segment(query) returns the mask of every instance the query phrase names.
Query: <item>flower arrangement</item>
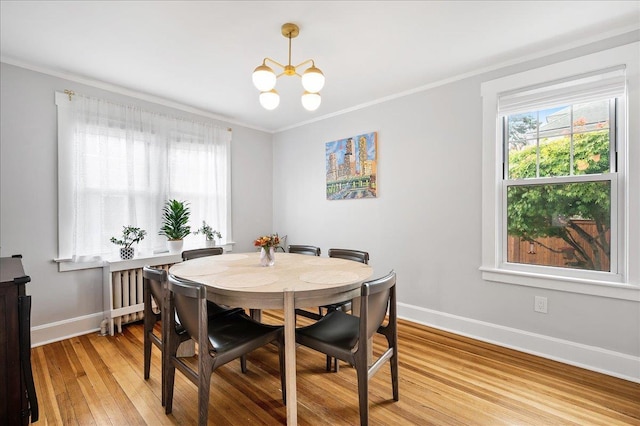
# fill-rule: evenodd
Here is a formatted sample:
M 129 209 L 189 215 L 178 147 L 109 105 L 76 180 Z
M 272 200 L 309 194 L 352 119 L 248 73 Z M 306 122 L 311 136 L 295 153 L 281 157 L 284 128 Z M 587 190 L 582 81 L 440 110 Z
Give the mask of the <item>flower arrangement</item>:
M 259 237 L 254 242 L 254 246 L 263 248 L 267 249 L 271 247 L 277 248 L 280 243 L 280 239 L 277 233 L 273 234 Z
M 195 235 L 201 234 L 205 235 L 206 240 L 212 240 L 215 238 L 222 238 L 221 234 L 219 231 L 215 230 L 203 220 L 202 225 L 198 230 L 193 233 Z

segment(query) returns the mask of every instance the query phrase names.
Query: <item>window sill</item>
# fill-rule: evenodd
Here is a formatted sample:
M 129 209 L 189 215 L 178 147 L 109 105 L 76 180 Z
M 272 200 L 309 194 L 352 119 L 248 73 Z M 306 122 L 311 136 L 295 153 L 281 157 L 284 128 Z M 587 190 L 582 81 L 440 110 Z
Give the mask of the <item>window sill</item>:
M 525 286 L 567 292 L 632 301 L 640 302 L 640 286 L 635 284 L 611 282 L 549 275 L 487 267 L 480 267 L 483 280 L 487 281 Z
M 102 268 L 109 263 L 112 270 L 120 270 L 141 267 L 152 262 L 155 264 L 168 263 L 176 263 L 182 261 L 181 254 L 171 254 L 167 251 L 158 253 L 137 253 L 133 259 L 127 260 L 123 260 L 116 255 L 107 257 L 94 256 L 81 258 L 80 260 L 64 259 L 58 258 L 52 260 L 58 264 L 59 272 L 64 272 L 97 268 Z M 233 248 L 234 242 L 229 242 L 221 246 L 225 252 L 231 252 Z M 183 250 L 201 248 L 197 247 L 185 246 Z

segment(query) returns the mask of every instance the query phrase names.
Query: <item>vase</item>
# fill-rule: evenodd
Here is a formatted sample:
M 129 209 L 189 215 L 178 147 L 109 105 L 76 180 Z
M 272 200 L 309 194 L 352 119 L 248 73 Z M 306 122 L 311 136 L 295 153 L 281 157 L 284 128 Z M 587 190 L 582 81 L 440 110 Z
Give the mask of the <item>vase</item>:
M 120 256 L 122 260 L 128 260 L 133 259 L 135 251 L 133 247 L 128 247 L 126 248 L 121 248 L 120 251 Z
M 275 263 L 275 248 L 273 247 L 263 247 L 261 248 L 260 257 L 260 262 L 262 266 L 273 266 Z
M 184 240 L 180 239 L 182 240 L 168 240 L 168 245 L 169 253 L 172 254 L 177 254 L 182 252 L 183 244 L 184 244 Z
M 208 248 L 215 247 L 216 245 L 216 241 L 213 239 L 209 239 L 205 240 L 205 247 Z

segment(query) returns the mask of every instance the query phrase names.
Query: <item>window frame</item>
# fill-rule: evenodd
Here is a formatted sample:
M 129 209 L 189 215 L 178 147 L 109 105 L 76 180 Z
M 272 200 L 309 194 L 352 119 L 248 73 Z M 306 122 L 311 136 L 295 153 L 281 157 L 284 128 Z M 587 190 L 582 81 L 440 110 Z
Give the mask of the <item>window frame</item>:
M 70 104 L 71 94 L 55 91 L 55 101 L 57 112 L 58 134 L 58 183 L 57 187 L 58 195 L 58 257 L 53 259 L 58 264 L 59 272 L 102 267 L 105 261 L 111 260 L 110 255 L 106 257 L 99 255 L 74 257 L 72 253 L 73 217 L 73 194 L 75 167 L 72 158 L 72 151 L 73 129 Z M 233 245 L 231 211 L 232 196 L 231 189 L 231 128 L 224 128 L 229 133 L 226 150 L 223 161 L 226 167 L 226 177 L 222 184 L 225 188 L 227 201 L 226 206 L 226 228 L 221 230 L 225 233 L 225 247 L 229 248 Z M 145 258 L 167 256 L 167 251 L 142 252 L 141 254 Z M 141 190 L 134 188 L 128 188 L 126 193 L 137 193 Z M 166 114 L 160 114 L 172 119 L 180 120 L 179 116 L 172 117 Z M 147 109 L 142 109 L 148 114 L 159 114 Z M 191 135 L 182 131 L 179 135 Z M 131 104 L 135 108 L 142 108 L 136 105 Z M 222 128 L 222 126 L 214 125 L 216 127 Z
M 638 92 L 638 49 L 640 43 L 636 42 L 627 45 L 485 82 L 481 86 L 483 106 L 483 183 L 482 232 L 482 264 L 480 268 L 484 280 L 488 281 L 528 286 L 632 300 L 640 300 L 637 267 L 629 263 L 630 256 L 639 256 L 638 243 L 631 241 L 629 234 L 631 228 L 637 232 L 637 223 L 630 227 L 629 219 L 638 217 L 638 196 L 629 194 L 630 179 L 629 172 L 633 172 L 632 181 L 637 183 L 638 160 L 628 156 L 629 124 L 628 116 L 631 107 L 637 112 L 638 103 L 629 101 L 629 85 L 626 98 L 619 100 L 615 123 L 610 123 L 611 127 L 615 126 L 616 136 L 617 172 L 599 176 L 598 180 L 611 180 L 612 190 L 612 236 L 615 231 L 618 239 L 614 247 L 612 237 L 612 250 L 616 255 L 615 272 L 588 271 L 576 269 L 510 263 L 506 263 L 506 186 L 511 183 L 506 177 L 504 160 L 505 150 L 502 115 L 498 113 L 498 94 L 516 91 L 537 85 L 543 86 L 552 82 L 616 66 L 625 65 L 627 69 L 627 86 L 631 82 L 631 90 Z M 568 179 L 554 178 L 535 178 L 536 183 L 547 182 L 560 183 Z M 637 123 L 633 123 L 633 130 L 637 132 Z M 593 179 L 594 175 L 586 175 L 586 179 Z

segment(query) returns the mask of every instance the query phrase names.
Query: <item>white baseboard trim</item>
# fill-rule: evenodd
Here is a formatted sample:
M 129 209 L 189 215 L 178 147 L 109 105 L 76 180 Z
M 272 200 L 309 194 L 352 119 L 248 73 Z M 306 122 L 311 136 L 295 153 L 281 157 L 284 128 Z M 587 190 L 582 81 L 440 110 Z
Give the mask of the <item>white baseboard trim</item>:
M 471 338 L 579 367 L 627 380 L 640 383 L 640 357 L 630 355 L 596 347 L 512 328 L 432 310 L 398 302 L 398 316 L 404 319 Z
M 35 347 L 81 335 L 88 334 L 93 332 L 100 331 L 100 325 L 105 316 L 102 311 L 97 313 L 88 315 L 32 327 L 31 330 L 31 341 L 32 347 Z

